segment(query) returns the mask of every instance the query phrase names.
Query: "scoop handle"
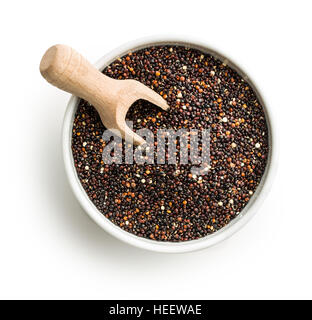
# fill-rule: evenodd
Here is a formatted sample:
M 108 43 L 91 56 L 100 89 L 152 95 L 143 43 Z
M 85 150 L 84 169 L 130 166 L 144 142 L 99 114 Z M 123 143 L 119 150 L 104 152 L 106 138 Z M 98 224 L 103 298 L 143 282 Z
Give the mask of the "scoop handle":
M 112 102 L 111 99 L 115 80 L 106 76 L 99 71 L 80 54 L 70 47 L 65 45 L 58 44 L 51 47 L 47 50 L 42 58 L 40 65 L 40 71 L 43 77 L 50 83 L 58 88 L 73 94 L 86 100 L 96 106 L 106 105 L 108 109 Z

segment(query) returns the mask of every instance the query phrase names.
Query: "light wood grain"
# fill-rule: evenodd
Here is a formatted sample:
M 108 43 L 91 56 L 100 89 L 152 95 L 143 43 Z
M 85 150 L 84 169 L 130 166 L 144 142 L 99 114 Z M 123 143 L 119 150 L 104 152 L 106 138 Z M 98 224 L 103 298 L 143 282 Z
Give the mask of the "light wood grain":
M 81 55 L 73 49 L 65 45 L 55 45 L 48 49 L 41 60 L 40 67 L 40 71 L 43 77 L 51 84 L 61 89 L 84 99 L 91 103 L 97 110 L 103 123 L 107 129 L 117 129 L 126 140 L 135 144 L 140 144 L 144 143 L 144 139 L 137 135 L 126 125 L 125 118 L 128 110 L 133 103 L 139 99 L 146 99 L 166 111 L 169 107 L 165 100 L 155 92 L 141 83 L 135 80 L 117 80 L 107 77 L 99 71 Z

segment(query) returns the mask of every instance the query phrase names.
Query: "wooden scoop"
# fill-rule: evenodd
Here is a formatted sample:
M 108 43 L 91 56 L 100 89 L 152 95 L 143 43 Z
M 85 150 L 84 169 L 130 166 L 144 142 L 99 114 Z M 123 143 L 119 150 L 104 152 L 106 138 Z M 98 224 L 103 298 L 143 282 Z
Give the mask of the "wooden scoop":
M 85 99 L 96 108 L 105 127 L 110 130 L 115 129 L 119 130 L 122 137 L 128 141 L 140 145 L 146 141 L 130 129 L 126 124 L 125 119 L 127 112 L 130 107 L 136 100 L 143 99 L 147 100 L 165 110 L 169 108 L 165 100 L 158 94 L 138 81 L 129 79 L 125 80 L 116 80 L 106 76 L 99 71 L 77 52 L 70 47 L 63 45 L 55 45 L 48 49 L 41 60 L 40 67 L 40 71 L 43 77 L 51 84 L 63 90 Z

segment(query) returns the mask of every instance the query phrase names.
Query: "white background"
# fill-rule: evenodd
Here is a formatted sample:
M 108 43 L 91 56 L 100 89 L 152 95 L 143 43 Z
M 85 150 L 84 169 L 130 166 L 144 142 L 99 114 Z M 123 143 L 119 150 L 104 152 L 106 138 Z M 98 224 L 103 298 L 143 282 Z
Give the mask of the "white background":
M 311 187 L 312 89 L 312 35 L 311 1 L 168 1 L 63 1 L 2 1 L 0 7 L 0 81 L 1 87 L 0 106 L 0 179 L 1 183 L 0 232 L 0 298 L 60 298 L 115 299 L 170 298 L 174 299 L 263 298 L 312 298 L 312 259 L 311 254 L 312 230 Z M 79 206 L 70 189 L 63 167 L 60 138 L 62 120 L 69 95 L 51 86 L 41 78 L 38 68 L 41 57 L 47 48 L 56 43 L 65 43 L 75 48 L 93 62 L 112 49 L 130 40 L 159 33 L 179 34 L 199 37 L 236 61 L 251 74 L 276 116 L 276 124 L 280 140 L 279 168 L 272 191 L 254 219 L 230 239 L 212 248 L 198 252 L 178 255 L 158 254 L 131 247 L 109 236 L 89 218 Z

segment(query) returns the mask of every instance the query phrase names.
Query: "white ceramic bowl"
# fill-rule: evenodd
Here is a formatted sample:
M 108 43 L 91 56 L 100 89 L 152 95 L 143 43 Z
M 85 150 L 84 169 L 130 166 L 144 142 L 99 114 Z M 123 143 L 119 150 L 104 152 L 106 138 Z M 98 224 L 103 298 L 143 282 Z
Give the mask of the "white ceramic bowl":
M 258 98 L 265 110 L 266 117 L 269 131 L 269 140 L 270 150 L 266 169 L 258 187 L 248 203 L 241 213 L 226 226 L 212 234 L 197 240 L 175 243 L 155 241 L 136 236 L 125 231 L 111 222 L 99 211 L 88 197 L 81 184 L 75 169 L 71 148 L 72 130 L 73 121 L 79 100 L 76 96 L 72 96 L 68 104 L 64 120 L 62 137 L 63 145 L 63 153 L 66 171 L 73 192 L 84 209 L 93 220 L 106 231 L 117 238 L 127 243 L 137 247 L 157 252 L 178 253 L 193 251 L 209 247 L 216 244 L 232 235 L 248 222 L 250 218 L 254 216 L 257 210 L 269 191 L 276 168 L 277 155 L 276 140 L 274 132 L 274 126 L 272 122 L 272 115 L 259 91 L 249 77 L 234 63 L 229 58 L 224 56 L 203 42 L 198 40 L 164 36 L 159 36 L 135 40 L 117 48 L 100 59 L 95 65 L 98 69 L 102 70 L 117 58 L 122 56 L 130 51 L 134 51 L 154 45 L 185 45 L 202 51 L 210 54 L 223 61 L 238 72 L 243 78 L 247 80 L 257 94 Z

